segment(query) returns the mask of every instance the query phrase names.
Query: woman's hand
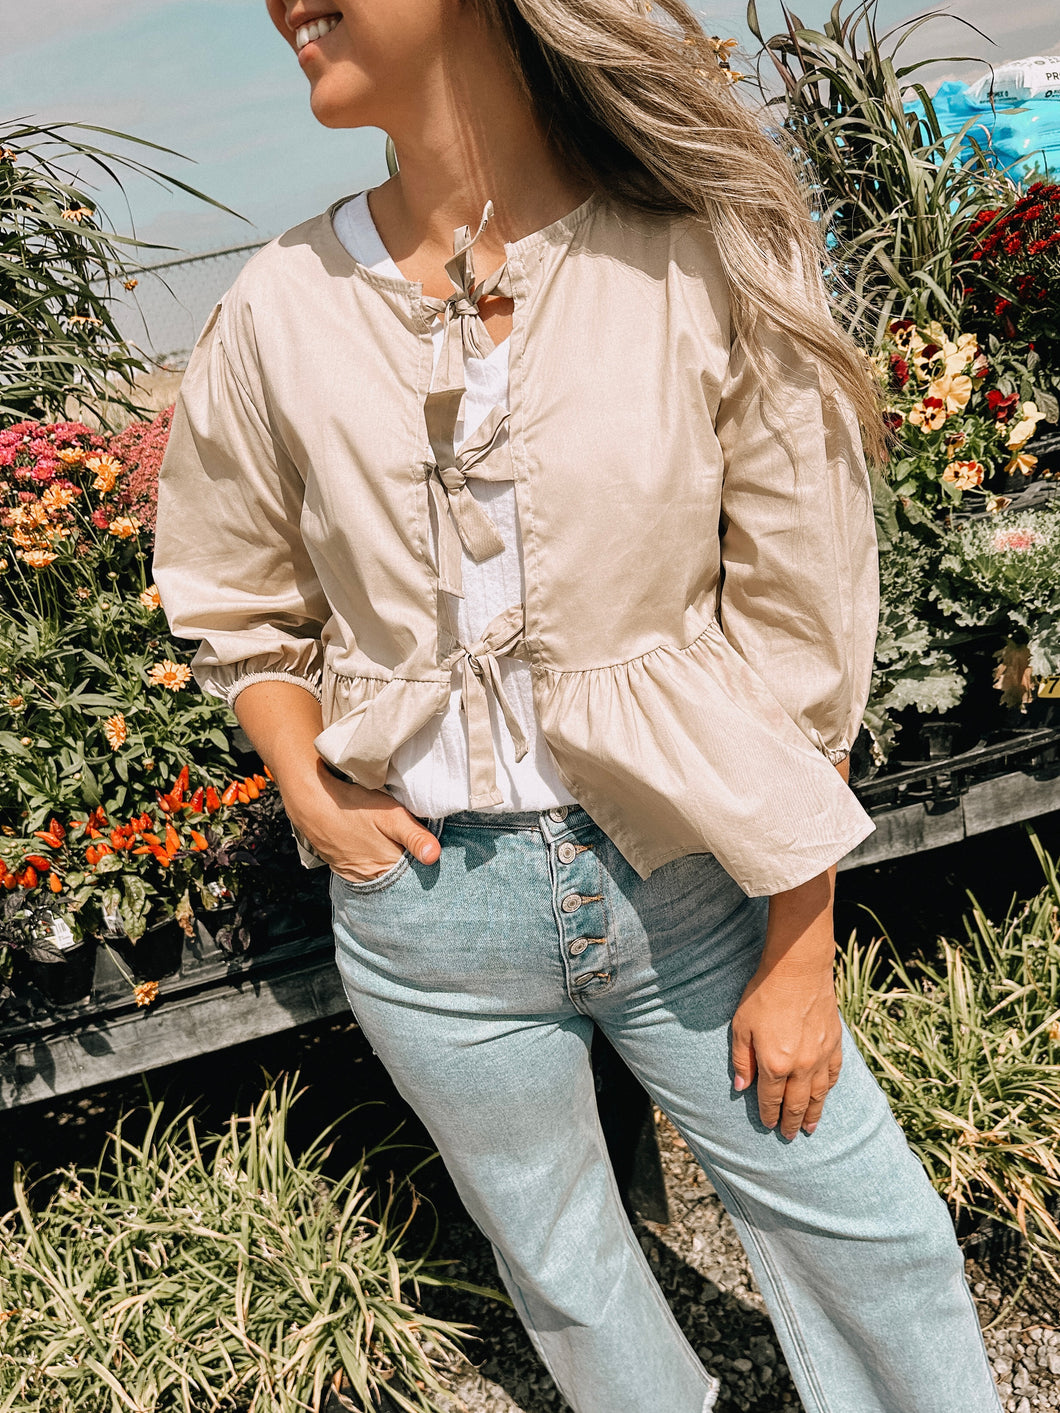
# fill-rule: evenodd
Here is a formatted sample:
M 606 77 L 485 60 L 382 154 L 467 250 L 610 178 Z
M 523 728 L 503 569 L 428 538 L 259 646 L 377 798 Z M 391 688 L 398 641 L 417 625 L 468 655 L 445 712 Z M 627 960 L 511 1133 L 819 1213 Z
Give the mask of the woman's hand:
M 314 746 L 314 739 L 323 729 L 321 706 L 315 696 L 298 684 L 283 680 L 262 680 L 248 684 L 235 698 L 236 717 L 271 771 L 292 824 L 336 873 L 350 881 L 365 882 L 389 870 L 406 848 L 423 863 L 436 863 L 441 851 L 440 841 L 389 794 L 348 782 L 330 772 Z
M 304 834 L 312 846 L 336 873 L 350 881 L 364 882 L 381 875 L 396 863 L 405 848 L 423 863 L 436 863 L 441 851 L 440 841 L 398 802 L 384 791 L 370 790 L 335 776 L 318 756 L 315 772 L 288 780 L 281 793 L 291 823 Z
M 749 1087 L 757 1075 L 759 1111 L 763 1124 L 771 1128 L 780 1122 L 782 1135 L 793 1140 L 801 1127 L 812 1134 L 820 1118 L 826 1095 L 838 1078 L 841 1065 L 841 1030 L 831 966 L 817 974 L 787 976 L 782 967 L 757 972 L 745 991 L 732 1021 L 732 1055 L 738 1091 Z
M 834 986 L 834 935 L 831 923 L 835 867 L 804 884 L 771 898 L 765 945 L 759 967 L 743 994 L 732 1021 L 732 1057 L 736 1090 L 747 1089 L 757 1076 L 759 1111 L 763 1123 L 772 1129 L 779 1121 L 783 1137 L 793 1140 L 801 1128 L 811 1134 L 819 1121 L 826 1096 L 840 1075 L 842 1033 Z

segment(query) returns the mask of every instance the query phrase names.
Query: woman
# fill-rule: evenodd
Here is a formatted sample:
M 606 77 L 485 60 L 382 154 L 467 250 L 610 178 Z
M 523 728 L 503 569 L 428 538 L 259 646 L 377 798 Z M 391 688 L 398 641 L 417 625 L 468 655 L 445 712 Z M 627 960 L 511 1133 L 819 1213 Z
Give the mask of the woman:
M 155 575 L 173 632 L 200 642 L 192 667 L 200 687 L 227 700 L 276 779 L 307 866 L 330 866 L 337 964 L 358 1023 L 433 1136 L 549 1372 L 576 1413 L 701 1413 L 719 1389 L 680 1333 L 623 1214 L 596 1118 L 588 1045 L 598 1024 L 695 1151 L 740 1231 L 806 1408 L 814 1413 L 976 1413 L 999 1409 L 952 1225 L 839 1019 L 833 987 L 833 866 L 873 828 L 845 782 L 871 671 L 878 607 L 876 544 L 858 419 L 873 445 L 881 423 L 865 361 L 830 319 L 818 236 L 789 160 L 731 95 L 710 44 L 681 0 L 663 0 L 664 21 L 625 0 L 267 0 L 269 15 L 309 79 L 312 112 L 325 127 L 377 126 L 394 137 L 399 173 L 284 233 L 254 256 L 208 319 L 186 370 L 161 476 Z

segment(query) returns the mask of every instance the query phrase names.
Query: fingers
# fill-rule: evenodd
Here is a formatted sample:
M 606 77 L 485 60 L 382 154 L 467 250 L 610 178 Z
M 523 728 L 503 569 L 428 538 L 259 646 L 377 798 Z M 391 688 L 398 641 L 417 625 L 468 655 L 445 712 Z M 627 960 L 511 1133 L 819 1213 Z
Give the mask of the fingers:
M 840 1062 L 836 1060 L 810 1075 L 772 1073 L 759 1066 L 757 1073 L 759 1112 L 763 1126 L 773 1129 L 779 1125 L 782 1136 L 787 1140 L 793 1140 L 802 1128 L 808 1134 L 813 1132 L 819 1122 L 825 1101 L 839 1074 Z M 738 1070 L 736 1088 L 747 1087 L 740 1084 Z
M 780 1120 L 782 1105 L 786 1108 L 786 1088 L 788 1081 L 787 1076 L 773 1074 L 764 1070 L 760 1066 L 758 1074 L 758 1088 L 759 1110 L 762 1123 L 768 1128 L 774 1128 Z
M 734 1020 L 732 1036 L 732 1062 L 735 1074 L 734 1087 L 738 1092 L 749 1088 L 754 1079 L 756 1071 L 756 1061 L 750 1031 L 739 1028 Z
M 436 864 L 441 852 L 440 840 L 409 814 L 402 822 L 403 827 L 396 838 L 416 859 L 425 864 Z

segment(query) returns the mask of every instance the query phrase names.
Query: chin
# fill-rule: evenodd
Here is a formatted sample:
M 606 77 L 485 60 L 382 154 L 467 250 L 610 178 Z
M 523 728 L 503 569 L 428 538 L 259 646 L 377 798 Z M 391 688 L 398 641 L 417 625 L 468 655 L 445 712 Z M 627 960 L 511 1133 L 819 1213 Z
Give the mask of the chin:
M 312 87 L 310 95 L 310 108 L 314 117 L 320 125 L 332 129 L 355 128 L 373 125 L 371 119 L 365 114 L 364 105 L 358 102 L 356 94 L 328 92 L 328 85 L 319 82 Z

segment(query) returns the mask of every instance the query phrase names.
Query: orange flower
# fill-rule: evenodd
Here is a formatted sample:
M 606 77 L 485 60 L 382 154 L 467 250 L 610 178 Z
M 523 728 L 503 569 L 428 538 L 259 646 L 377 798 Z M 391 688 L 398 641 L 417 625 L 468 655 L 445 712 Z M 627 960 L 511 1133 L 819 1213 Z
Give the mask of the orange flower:
M 942 480 L 956 484 L 957 489 L 966 490 L 981 485 L 984 475 L 984 468 L 978 461 L 972 460 L 950 462 L 943 471 Z
M 123 713 L 118 713 L 104 720 L 103 730 L 109 744 L 113 750 L 117 750 L 127 741 L 127 726 Z
M 1018 470 L 1025 476 L 1031 475 L 1038 462 L 1037 456 L 1024 452 L 1018 452 L 1004 467 L 1005 474 L 1011 474 Z
M 43 569 L 55 560 L 56 555 L 49 551 L 37 549 L 23 551 L 20 556 L 25 562 L 35 569 Z
M 86 458 L 85 463 L 86 469 L 96 472 L 92 487 L 105 495 L 113 489 L 122 468 L 120 461 L 109 453 L 104 453 Z
M 65 487 L 50 485 L 44 490 L 41 496 L 41 502 L 48 511 L 64 509 L 74 502 L 80 493 L 79 489 L 75 487 Z
M 57 450 L 56 455 L 59 460 L 67 465 L 77 465 L 82 461 L 84 454 L 83 449 L 76 447 L 70 447 Z
M 134 989 L 134 996 L 137 1006 L 147 1006 L 156 999 L 159 991 L 158 981 L 148 981 L 139 984 Z
M 134 517 L 120 516 L 112 520 L 108 526 L 108 533 L 118 538 L 127 539 L 135 536 L 139 528 L 139 521 Z
M 165 687 L 172 691 L 176 691 L 185 686 L 191 679 L 191 672 L 187 666 L 175 662 L 167 658 L 155 663 L 150 670 L 148 676 L 151 684 Z
M 140 603 L 152 609 L 157 609 L 161 607 L 160 598 L 160 593 L 156 586 L 153 584 L 138 595 Z

